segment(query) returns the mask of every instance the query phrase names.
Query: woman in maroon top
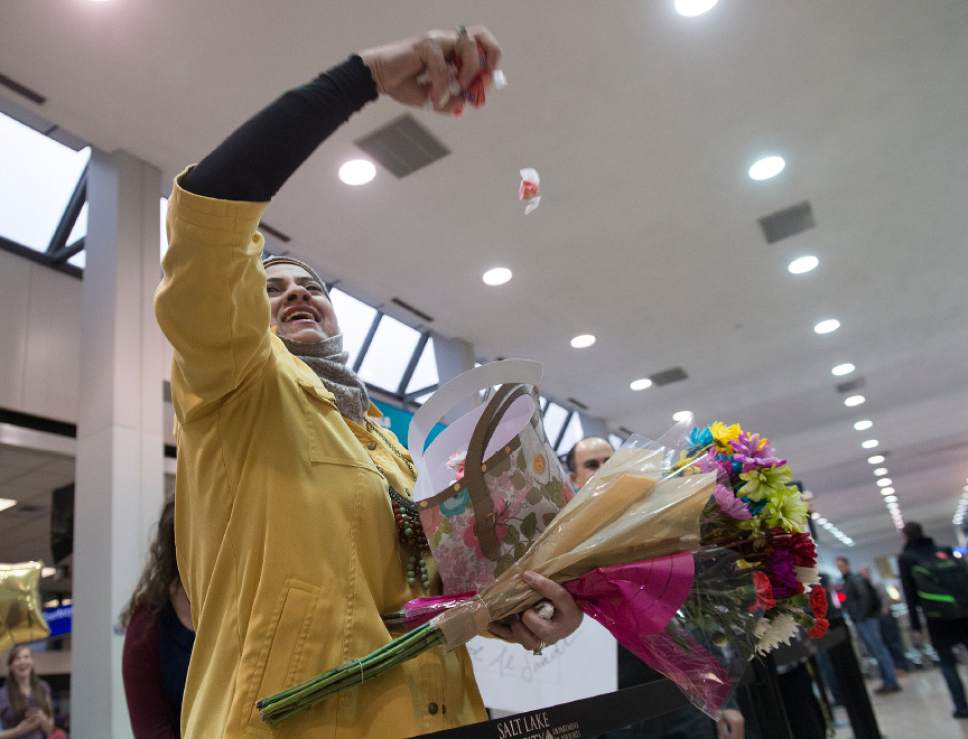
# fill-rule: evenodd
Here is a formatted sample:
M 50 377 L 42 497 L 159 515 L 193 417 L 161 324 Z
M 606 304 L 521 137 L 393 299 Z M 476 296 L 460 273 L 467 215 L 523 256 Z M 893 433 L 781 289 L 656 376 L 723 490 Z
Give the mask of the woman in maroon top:
M 23 644 L 13 648 L 8 656 L 8 675 L 5 685 L 0 691 L 0 720 L 4 729 L 0 732 L 0 739 L 43 739 L 55 730 L 50 688 L 47 683 L 38 678 L 34 669 L 31 649 Z
M 122 664 L 124 686 L 133 732 L 136 739 L 175 739 L 180 736 L 180 714 L 185 681 L 194 638 L 190 606 L 179 576 L 175 555 L 174 524 L 174 503 L 169 501 L 163 509 L 156 537 L 151 547 L 148 562 L 133 596 L 121 619 L 122 625 L 126 628 Z

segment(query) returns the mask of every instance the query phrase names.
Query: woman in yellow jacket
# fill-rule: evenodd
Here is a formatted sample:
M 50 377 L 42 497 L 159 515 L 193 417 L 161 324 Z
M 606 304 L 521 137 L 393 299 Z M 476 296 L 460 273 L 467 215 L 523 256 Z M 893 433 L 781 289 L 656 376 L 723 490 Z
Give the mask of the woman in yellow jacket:
M 366 51 L 286 94 L 247 122 L 198 165 L 177 177 L 168 210 L 169 248 L 163 261 L 164 278 L 156 297 L 156 317 L 175 350 L 172 383 L 178 450 L 176 525 L 178 563 L 190 600 L 197 634 L 184 697 L 181 734 L 188 738 L 297 736 L 302 738 L 411 736 L 485 719 L 466 651 L 429 653 L 274 728 L 260 721 L 255 700 L 385 644 L 390 637 L 379 616 L 424 593 L 434 574 L 432 562 L 407 567 L 421 551 L 403 546 L 392 506 L 407 505 L 415 473 L 407 451 L 377 422 L 364 385 L 346 364 L 338 322 L 322 281 L 310 267 L 294 259 L 274 258 L 262 265 L 263 238 L 256 228 L 267 201 L 321 142 L 359 108 L 382 93 L 410 105 L 430 104 L 438 112 L 459 113 L 467 96 L 449 88 L 448 63 L 461 59 L 460 85 L 466 89 L 479 72 L 493 72 L 501 51 L 485 28 L 460 29 L 456 33 L 438 32 Z M 530 611 L 511 623 L 491 625 L 497 635 L 535 650 L 572 632 L 582 618 L 571 597 L 558 585 L 536 576 L 533 586 L 554 602 L 557 614 L 546 622 Z

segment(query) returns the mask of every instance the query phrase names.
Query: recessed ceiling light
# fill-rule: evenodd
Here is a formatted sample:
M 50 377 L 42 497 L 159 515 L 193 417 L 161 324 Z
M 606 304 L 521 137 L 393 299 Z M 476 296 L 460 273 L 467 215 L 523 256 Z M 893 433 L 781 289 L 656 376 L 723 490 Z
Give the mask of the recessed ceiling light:
M 505 267 L 496 267 L 486 271 L 482 277 L 484 283 L 491 286 L 497 286 L 502 285 L 510 281 L 513 277 L 511 270 Z
M 884 467 L 877 467 L 873 472 L 874 475 L 879 477 L 884 475 L 888 473 L 888 469 Z
M 826 319 L 817 323 L 813 329 L 815 333 L 822 335 L 831 333 L 839 329 L 841 323 L 836 319 Z
M 675 0 L 674 6 L 677 13 L 686 17 L 693 17 L 701 15 L 709 11 L 717 4 L 719 0 Z
M 12 499 L 0 498 L 0 511 L 5 510 L 12 507 L 16 505 L 18 501 Z
M 376 170 L 375 166 L 371 161 L 363 159 L 354 159 L 348 161 L 341 165 L 338 171 L 339 179 L 345 184 L 352 186 L 360 186 L 368 183 L 373 180 L 376 174 Z
M 673 414 L 673 420 L 678 423 L 684 422 L 685 423 L 691 422 L 693 419 L 693 412 L 686 410 L 678 411 Z
M 891 478 L 887 477 L 884 477 L 877 480 L 876 483 L 877 486 L 882 488 L 891 486 L 893 484 Z
M 772 155 L 760 159 L 755 162 L 749 167 L 748 174 L 750 178 L 756 181 L 762 181 L 770 179 L 781 173 L 785 167 L 785 160 L 779 156 Z
M 570 343 L 572 347 L 578 349 L 587 348 L 595 344 L 596 340 L 596 336 L 589 334 L 583 334 L 574 337 Z
M 837 365 L 833 367 L 831 371 L 833 375 L 838 376 L 843 376 L 851 373 L 855 371 L 855 366 L 851 363 L 843 363 Z
M 855 407 L 860 405 L 866 402 L 866 398 L 862 395 L 857 394 L 847 397 L 844 401 L 844 405 L 848 407 Z
M 889 496 L 885 498 L 884 497 L 885 502 L 890 503 L 897 502 L 897 497 L 895 496 Z
M 788 271 L 793 274 L 803 274 L 813 271 L 819 264 L 819 260 L 816 256 L 810 255 L 806 255 L 795 259 L 788 264 Z
M 57 570 L 56 567 L 42 567 L 41 572 L 41 577 L 46 578 L 51 577 L 57 574 Z
M 867 449 L 871 449 L 875 448 L 880 445 L 878 439 L 869 439 L 862 442 L 862 448 Z
M 854 429 L 858 431 L 863 431 L 871 428 L 873 425 L 872 421 L 868 419 L 863 419 L 865 420 L 860 420 L 854 423 Z
M 653 384 L 652 380 L 648 378 L 641 378 L 630 382 L 630 388 L 634 391 L 639 391 L 650 388 Z
M 882 455 L 873 455 L 867 458 L 867 462 L 870 464 L 880 464 L 885 461 L 885 457 Z
M 881 489 L 880 492 L 883 496 L 889 496 L 895 494 L 895 489 L 889 486 Z

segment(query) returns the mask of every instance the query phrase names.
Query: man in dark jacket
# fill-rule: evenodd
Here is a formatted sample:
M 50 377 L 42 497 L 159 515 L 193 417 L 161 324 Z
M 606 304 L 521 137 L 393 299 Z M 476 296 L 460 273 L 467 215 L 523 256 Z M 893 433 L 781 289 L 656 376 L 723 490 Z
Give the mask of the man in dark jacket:
M 887 694 L 899 692 L 901 688 L 897 681 L 895 666 L 881 635 L 879 621 L 879 609 L 873 589 L 863 577 L 850 571 L 849 561 L 844 557 L 839 557 L 836 565 L 843 576 L 845 600 L 844 605 L 855 627 L 869 654 L 876 660 L 882 680 L 882 685 L 873 692 L 880 694 Z
M 963 684 L 958 674 L 953 648 L 958 642 L 968 646 L 968 618 L 960 617 L 955 612 L 953 618 L 941 618 L 938 604 L 946 605 L 957 611 L 957 606 L 945 601 L 958 600 L 964 601 L 968 593 L 956 593 L 957 599 L 948 594 L 920 592 L 914 570 L 916 566 L 928 564 L 933 560 L 950 561 L 954 559 L 952 549 L 935 546 L 933 538 L 925 537 L 921 524 L 910 522 L 903 527 L 905 545 L 897 560 L 909 611 L 910 627 L 916 639 L 920 643 L 922 629 L 919 607 L 925 610 L 925 618 L 931 641 L 939 657 L 942 672 L 953 701 L 955 718 L 968 718 L 968 704 Z

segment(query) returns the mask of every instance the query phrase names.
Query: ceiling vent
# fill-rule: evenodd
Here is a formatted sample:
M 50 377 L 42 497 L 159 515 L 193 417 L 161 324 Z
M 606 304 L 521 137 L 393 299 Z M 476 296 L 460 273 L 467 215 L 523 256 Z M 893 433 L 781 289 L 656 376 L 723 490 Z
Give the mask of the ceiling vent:
M 839 383 L 835 386 L 838 393 L 849 393 L 860 389 L 866 386 L 866 378 L 860 377 L 850 381 Z
M 655 386 L 662 386 L 685 380 L 688 376 L 684 369 L 680 367 L 675 367 L 652 374 L 649 378 Z
M 815 227 L 816 225 L 811 205 L 807 200 L 759 219 L 759 223 L 762 229 L 766 241 L 771 244 Z
M 353 143 L 398 178 L 402 178 L 442 158 L 451 152 L 410 114 L 405 114 Z

